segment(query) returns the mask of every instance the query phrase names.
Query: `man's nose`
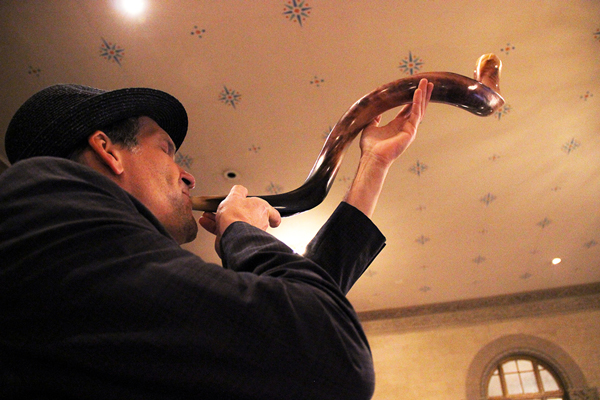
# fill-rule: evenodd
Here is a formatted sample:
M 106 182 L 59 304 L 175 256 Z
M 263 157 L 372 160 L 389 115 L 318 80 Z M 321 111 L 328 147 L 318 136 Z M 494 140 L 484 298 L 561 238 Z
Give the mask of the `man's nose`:
M 195 179 L 193 175 L 182 169 L 181 172 L 181 178 L 191 191 L 195 186 Z

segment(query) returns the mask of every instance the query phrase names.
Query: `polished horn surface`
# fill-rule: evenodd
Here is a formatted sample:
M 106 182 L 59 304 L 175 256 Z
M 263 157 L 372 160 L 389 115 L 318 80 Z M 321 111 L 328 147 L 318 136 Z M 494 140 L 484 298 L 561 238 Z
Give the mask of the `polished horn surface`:
M 393 108 L 411 103 L 414 92 L 417 88 L 420 80 L 424 78 L 433 83 L 434 87 L 430 101 L 456 106 L 479 116 L 488 116 L 498 111 L 505 101 L 499 93 L 499 82 L 501 70 L 501 61 L 493 54 L 485 54 L 477 60 L 474 79 L 450 72 L 431 72 L 412 75 L 381 86 L 360 99 L 348 109 L 331 131 L 313 167 L 304 183 L 297 189 L 282 194 L 256 196 L 265 200 L 285 217 L 309 210 L 320 204 L 326 197 L 333 183 L 342 161 L 345 151 L 357 135 L 377 116 Z M 193 210 L 215 212 L 225 196 L 191 196 Z

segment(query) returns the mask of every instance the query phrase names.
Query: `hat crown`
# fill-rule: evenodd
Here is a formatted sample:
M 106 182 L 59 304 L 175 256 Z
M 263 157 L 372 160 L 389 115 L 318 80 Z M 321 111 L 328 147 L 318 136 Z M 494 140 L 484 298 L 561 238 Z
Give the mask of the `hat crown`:
M 5 148 L 10 163 L 26 158 L 37 156 L 46 156 L 67 157 L 79 143 L 92 134 L 95 130 L 121 119 L 145 115 L 154 119 L 173 139 L 178 148 L 187 132 L 187 114 L 179 101 L 165 92 L 146 88 L 132 88 L 108 91 L 76 84 L 58 84 L 46 88 L 35 94 L 17 110 L 8 127 L 5 138 Z
M 63 84 L 48 87 L 35 94 L 22 105 L 15 114 L 10 123 L 5 137 L 5 148 L 9 159 L 12 163 L 21 158 L 21 154 L 28 146 L 32 137 L 36 137 L 40 135 L 59 118 L 90 98 L 105 92 L 101 90 L 74 84 Z

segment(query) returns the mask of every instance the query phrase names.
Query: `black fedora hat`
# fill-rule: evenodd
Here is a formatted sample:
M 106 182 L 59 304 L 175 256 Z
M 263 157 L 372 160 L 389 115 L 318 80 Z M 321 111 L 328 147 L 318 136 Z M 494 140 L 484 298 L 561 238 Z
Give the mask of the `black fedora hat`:
M 95 131 L 100 128 L 126 118 L 140 116 L 149 116 L 170 136 L 178 149 L 186 135 L 188 124 L 187 114 L 182 104 L 174 97 L 164 92 L 148 88 L 129 88 L 107 91 L 86 86 L 73 84 L 58 84 L 46 88 L 32 96 L 17 110 L 8 127 L 5 138 L 5 150 L 11 164 L 23 159 L 38 156 L 47 156 L 66 157 L 84 140 Z

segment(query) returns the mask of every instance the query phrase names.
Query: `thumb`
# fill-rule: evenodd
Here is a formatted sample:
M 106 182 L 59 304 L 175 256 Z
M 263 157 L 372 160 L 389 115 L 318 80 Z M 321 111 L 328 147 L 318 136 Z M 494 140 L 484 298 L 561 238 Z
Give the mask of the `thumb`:
M 270 207 L 269 214 L 268 219 L 269 217 L 269 223 L 270 227 L 274 228 L 278 227 L 281 223 L 282 219 L 280 214 L 279 211 L 272 207 Z

